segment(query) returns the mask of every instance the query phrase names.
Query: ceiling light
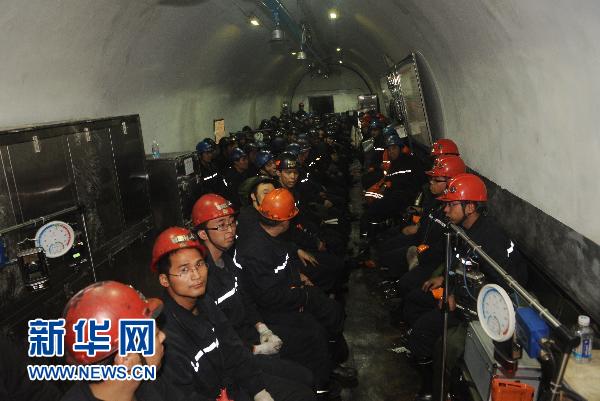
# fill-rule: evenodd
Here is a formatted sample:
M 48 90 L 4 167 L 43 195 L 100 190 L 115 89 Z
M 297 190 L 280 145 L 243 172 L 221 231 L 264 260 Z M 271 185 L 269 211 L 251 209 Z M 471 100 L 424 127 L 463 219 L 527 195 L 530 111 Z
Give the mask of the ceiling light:
M 343 61 L 341 60 L 339 60 L 339 64 L 343 64 Z
M 276 41 L 277 42 L 282 41 L 285 39 L 284 35 L 284 31 L 277 25 L 272 32 L 272 41 Z
M 295 52 L 291 52 L 291 55 L 294 56 L 298 53 Z
M 337 52 L 340 52 L 341 50 L 340 46 L 339 48 L 338 46 L 336 49 Z
M 260 24 L 260 22 L 256 16 L 251 16 L 249 20 L 250 24 L 254 26 L 259 26 Z
M 331 9 L 329 12 L 329 19 L 334 20 L 338 18 L 338 14 L 336 10 L 335 9 Z
M 275 22 L 275 26 L 272 32 L 271 40 L 274 42 L 279 42 L 284 41 L 285 37 L 284 32 L 280 25 L 278 12 L 274 11 L 273 14 L 273 21 Z

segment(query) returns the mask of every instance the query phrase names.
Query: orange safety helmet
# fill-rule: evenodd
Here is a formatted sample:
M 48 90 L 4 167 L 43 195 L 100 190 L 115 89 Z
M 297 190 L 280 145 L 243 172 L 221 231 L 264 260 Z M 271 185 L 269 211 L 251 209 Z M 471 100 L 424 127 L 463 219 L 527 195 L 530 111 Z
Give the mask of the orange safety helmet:
M 432 168 L 432 169 L 426 172 L 427 175 L 435 177 L 447 177 L 451 178 L 459 174 L 466 172 L 466 166 L 464 162 L 460 156 L 452 155 L 445 155 L 437 158 L 436 159 Z
M 446 202 L 457 201 L 462 201 L 485 202 L 488 200 L 486 187 L 483 181 L 477 175 L 466 173 L 459 174 L 452 178 L 448 183 L 444 194 L 437 198 L 438 200 Z
M 192 209 L 192 213 L 191 214 L 193 226 L 196 227 L 210 220 L 222 217 L 236 214 L 236 212 L 233 208 L 231 202 L 219 195 L 210 193 L 212 194 L 206 194 L 200 197 L 195 203 Z
M 296 207 L 294 198 L 291 192 L 283 188 L 277 188 L 265 195 L 258 209 L 262 216 L 268 219 L 278 221 L 286 221 L 295 217 L 299 212 L 298 208 Z
M 433 143 L 431 150 L 431 155 L 435 156 L 446 155 L 458 155 L 460 154 L 457 146 L 455 142 L 449 139 L 440 139 Z
M 65 354 L 67 362 L 73 364 L 87 365 L 103 360 L 117 351 L 119 336 L 119 319 L 145 319 L 158 317 L 162 309 L 162 301 L 156 298 L 147 299 L 139 292 L 132 287 L 115 281 L 104 281 L 92 284 L 80 291 L 71 298 L 65 307 L 63 314 L 65 321 Z M 110 351 L 99 351 L 93 356 L 88 356 L 85 351 L 74 351 L 72 346 L 76 343 L 75 332 L 72 328 L 80 319 L 95 319 L 100 323 L 105 320 L 110 320 L 110 329 L 107 333 L 110 337 Z M 84 342 L 88 340 L 85 334 Z
M 152 252 L 151 270 L 155 272 L 157 271 L 157 263 L 163 256 L 173 251 L 186 248 L 195 248 L 199 250 L 204 258 L 206 254 L 206 248 L 201 244 L 196 236 L 188 229 L 180 227 L 170 227 L 162 232 L 155 240 Z

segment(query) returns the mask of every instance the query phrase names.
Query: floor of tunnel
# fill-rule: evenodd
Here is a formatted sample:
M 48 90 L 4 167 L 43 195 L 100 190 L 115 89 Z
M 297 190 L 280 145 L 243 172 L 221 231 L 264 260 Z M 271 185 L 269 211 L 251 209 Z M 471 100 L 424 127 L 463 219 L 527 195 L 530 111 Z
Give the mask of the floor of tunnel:
M 349 282 L 349 290 L 346 300 L 347 319 L 345 325 L 345 336 L 350 348 L 349 364 L 358 369 L 359 385 L 353 389 L 345 389 L 342 394 L 342 400 L 347 401 L 407 401 L 413 399 L 419 387 L 419 377 L 400 350 L 396 341 L 402 332 L 390 324 L 390 313 L 382 298 L 377 292 L 374 285 L 378 280 L 378 271 L 359 269 L 352 272 Z M 352 212 L 358 214 L 364 201 L 360 185 L 358 181 L 353 187 L 350 194 Z M 359 225 L 357 220 L 353 225 L 352 240 L 354 250 L 358 249 L 359 237 Z M 351 166 L 352 175 L 359 181 L 360 175 L 360 165 L 356 163 Z

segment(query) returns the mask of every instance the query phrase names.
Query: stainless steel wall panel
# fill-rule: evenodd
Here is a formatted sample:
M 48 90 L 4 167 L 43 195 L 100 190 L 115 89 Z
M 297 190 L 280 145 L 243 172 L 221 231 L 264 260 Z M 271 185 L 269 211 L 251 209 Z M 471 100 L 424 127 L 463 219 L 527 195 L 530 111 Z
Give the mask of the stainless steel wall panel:
M 118 184 L 121 197 L 124 219 L 126 227 L 130 227 L 143 220 L 152 214 L 151 210 L 148 179 L 144 162 L 145 157 L 139 117 L 122 119 L 118 125 L 111 127 L 110 131 L 118 180 Z
M 76 204 L 76 197 L 74 184 L 71 173 L 71 167 L 68 157 L 65 137 L 60 136 L 40 140 L 40 151 L 36 153 L 32 142 L 26 142 L 9 145 L 7 154 L 16 188 L 21 217 L 22 221 L 49 214 Z
M 67 136 L 67 140 L 73 169 L 78 200 L 85 206 L 86 221 L 88 225 L 89 240 L 93 250 L 100 248 L 108 241 L 117 236 L 123 231 L 124 227 L 120 204 L 120 199 L 115 168 L 112 155 L 112 148 L 108 128 L 94 131 L 84 131 Z
M 10 191 L 9 193 L 8 178 L 4 166 L 4 159 L 6 156 L 7 146 L 0 147 L 0 229 L 8 227 L 16 224 L 16 217 L 12 201 Z

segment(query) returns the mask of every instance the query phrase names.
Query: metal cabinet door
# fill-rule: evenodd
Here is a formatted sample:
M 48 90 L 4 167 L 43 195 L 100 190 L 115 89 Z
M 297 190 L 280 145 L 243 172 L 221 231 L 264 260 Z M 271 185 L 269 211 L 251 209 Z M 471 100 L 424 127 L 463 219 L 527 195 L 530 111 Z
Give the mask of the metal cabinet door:
M 7 146 L 5 165 L 7 169 L 7 175 L 13 179 L 16 193 L 11 194 L 19 222 L 46 215 L 75 205 L 76 201 L 75 189 L 72 177 L 69 157 L 64 137 L 59 136 L 39 140 L 39 153 L 35 150 L 33 142 L 18 143 Z
M 130 227 L 141 221 L 145 218 L 151 215 L 150 201 L 148 185 L 148 177 L 144 163 L 145 157 L 143 142 L 139 120 L 129 119 L 121 122 L 121 125 L 111 128 L 111 139 L 113 144 L 115 161 L 122 203 L 124 219 L 126 228 Z
M 70 152 L 78 199 L 85 207 L 86 220 L 88 227 L 88 234 L 93 254 L 110 240 L 119 236 L 125 228 L 121 211 L 117 177 L 114 164 L 112 146 L 108 129 L 102 129 L 95 131 L 84 131 L 66 136 Z

